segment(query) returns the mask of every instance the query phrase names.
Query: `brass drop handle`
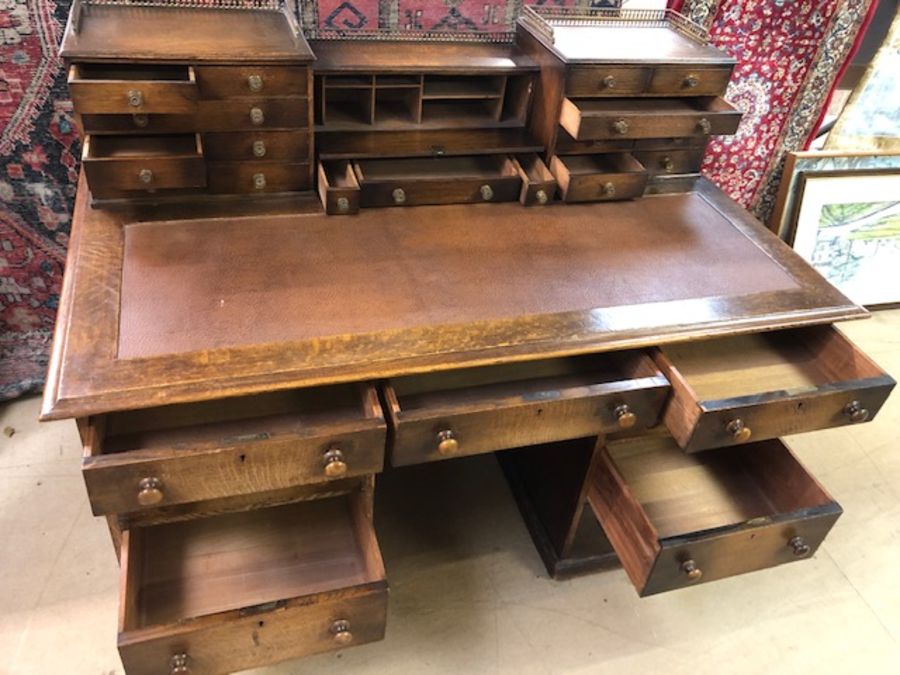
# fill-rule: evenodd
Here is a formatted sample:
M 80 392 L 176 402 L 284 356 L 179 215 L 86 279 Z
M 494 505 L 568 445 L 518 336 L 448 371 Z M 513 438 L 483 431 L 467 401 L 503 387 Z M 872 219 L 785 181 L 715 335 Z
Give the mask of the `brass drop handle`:
M 349 199 L 346 197 L 338 197 L 336 201 L 336 205 L 338 213 L 346 213 L 349 211 L 350 205 Z
M 481 196 L 484 201 L 488 201 L 492 200 L 494 196 L 494 192 L 491 186 L 487 184 L 480 186 L 480 192 Z
M 743 420 L 739 418 L 735 418 L 726 423 L 725 428 L 735 442 L 742 443 L 748 441 L 752 435 L 752 430 L 746 426 Z
M 139 171 L 138 177 L 141 183 L 148 184 L 152 183 L 154 176 L 152 170 L 148 169 L 143 169 Z
M 149 118 L 147 114 L 134 114 L 132 117 L 133 122 L 136 127 L 143 128 L 147 127 L 149 124 Z
M 161 502 L 164 496 L 161 479 L 154 477 L 145 477 L 139 481 L 137 499 L 141 506 L 152 506 Z
M 666 155 L 660 159 L 660 166 L 667 172 L 672 172 L 675 166 L 674 162 L 670 156 Z
M 340 645 L 346 645 L 352 642 L 353 638 L 350 622 L 345 619 L 338 619 L 333 622 L 329 628 L 335 642 Z
M 688 74 L 683 81 L 684 87 L 691 89 L 695 88 L 699 85 L 700 81 L 699 77 L 694 74 Z
M 853 423 L 861 423 L 866 421 L 870 418 L 870 413 L 868 409 L 862 406 L 859 400 L 853 400 L 844 407 L 844 412 Z
M 636 415 L 627 404 L 619 404 L 613 411 L 620 429 L 629 429 L 635 426 L 637 419 Z
M 627 120 L 623 119 L 615 120 L 612 125 L 612 129 L 616 134 L 620 135 L 624 135 L 628 133 L 630 126 Z
M 170 675 L 190 675 L 190 671 L 189 662 L 190 658 L 187 653 L 180 653 L 172 656 L 170 660 Z
M 259 126 L 263 124 L 265 120 L 264 112 L 261 108 L 257 107 L 252 107 L 250 111 L 250 117 L 252 124 Z
M 794 536 L 789 540 L 788 545 L 792 550 L 794 555 L 798 557 L 804 557 L 810 554 L 811 548 L 801 536 Z
M 143 104 L 143 93 L 139 90 L 129 90 L 127 93 L 127 98 L 128 104 L 132 107 L 141 107 Z
M 267 183 L 266 179 L 265 174 L 261 173 L 257 173 L 253 175 L 253 184 L 254 188 L 258 190 L 262 190 L 266 188 Z
M 336 446 L 331 446 L 323 455 L 323 464 L 326 477 L 331 478 L 339 478 L 346 475 L 348 468 L 344 454 L 340 448 Z
M 706 118 L 702 118 L 698 121 L 697 126 L 702 133 L 707 135 L 711 133 L 711 125 L 710 121 Z
M 445 456 L 455 455 L 459 448 L 459 444 L 453 431 L 449 429 L 442 430 L 437 433 L 437 450 L 440 455 Z
M 406 201 L 406 196 L 405 191 L 401 188 L 395 188 L 392 193 L 392 197 L 395 204 L 404 204 Z
M 258 158 L 264 157 L 267 153 L 267 148 L 265 142 L 261 140 L 255 140 L 252 145 L 252 151 L 254 156 Z
M 617 85 L 616 78 L 612 75 L 608 75 L 602 79 L 602 83 L 603 87 L 607 89 L 614 89 Z
M 601 190 L 602 196 L 609 197 L 614 197 L 616 193 L 616 188 L 615 184 L 611 182 L 608 182 L 602 185 Z
M 258 92 L 262 90 L 263 86 L 263 81 L 261 76 L 257 74 L 253 74 L 248 77 L 248 86 L 251 92 Z
M 542 205 L 548 203 L 549 199 L 547 192 L 543 189 L 538 189 L 535 194 L 536 201 Z
M 703 572 L 693 559 L 688 559 L 681 564 L 681 571 L 683 572 L 690 582 L 694 582 L 698 581 L 702 578 Z

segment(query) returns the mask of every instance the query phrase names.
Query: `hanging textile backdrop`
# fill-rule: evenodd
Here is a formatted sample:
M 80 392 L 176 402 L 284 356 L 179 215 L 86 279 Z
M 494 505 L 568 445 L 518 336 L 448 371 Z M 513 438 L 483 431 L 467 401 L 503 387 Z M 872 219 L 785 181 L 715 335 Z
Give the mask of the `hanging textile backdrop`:
M 670 6 L 710 29 L 711 43 L 726 51 L 739 61 L 726 97 L 746 114 L 735 137 L 716 138 L 709 144 L 702 171 L 737 201 L 765 221 L 771 214 L 787 151 L 804 150 L 816 131 L 835 85 L 854 52 L 874 9 L 875 0 L 680 0 L 670 0 Z

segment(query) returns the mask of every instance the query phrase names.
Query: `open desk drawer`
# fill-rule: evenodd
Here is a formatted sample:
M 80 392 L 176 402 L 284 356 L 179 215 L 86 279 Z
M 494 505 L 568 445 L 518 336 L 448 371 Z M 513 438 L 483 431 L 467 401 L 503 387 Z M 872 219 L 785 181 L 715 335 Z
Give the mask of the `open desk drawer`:
M 359 213 L 360 188 L 353 165 L 347 160 L 319 161 L 317 178 L 320 199 L 327 214 L 335 214 L 342 215 Z
M 158 675 L 162 673 L 227 673 L 382 639 L 384 634 L 388 590 L 381 556 L 363 495 L 358 491 L 347 496 L 291 504 L 271 508 L 125 530 L 122 536 L 120 618 L 118 648 L 128 675 Z
M 522 181 L 513 159 L 503 155 L 357 160 L 354 164 L 360 188 L 360 205 L 366 207 L 514 201 L 519 198 Z
M 560 124 L 575 140 L 662 138 L 735 134 L 741 118 L 741 113 L 724 100 L 716 97 L 694 98 L 628 99 L 564 99 L 560 116 Z
M 682 448 L 689 452 L 872 420 L 895 385 L 895 381 L 832 326 L 806 329 L 727 338 L 661 347 L 653 354 L 658 366 L 672 384 L 672 397 L 663 416 L 666 426 Z
M 648 181 L 648 174 L 644 166 L 627 152 L 589 155 L 554 156 L 551 161 L 552 170 L 557 180 L 563 200 L 567 202 L 607 201 L 633 199 L 642 196 Z
M 779 441 L 774 440 L 688 456 L 667 436 L 657 434 L 609 443 L 601 451 L 589 479 L 588 500 L 635 588 L 643 596 L 762 569 L 812 556 L 843 510 Z
M 380 472 L 383 467 L 386 427 L 376 393 L 371 386 L 341 385 L 327 388 L 274 392 L 256 396 L 105 415 L 89 420 L 82 470 L 94 514 L 120 513 L 261 492 Z
M 648 428 L 656 423 L 669 386 L 647 356 L 640 352 L 621 352 L 469 369 L 396 378 L 385 384 L 384 395 L 391 423 L 391 464 L 399 466 L 594 435 L 613 431 Z
M 522 187 L 519 200 L 524 206 L 544 205 L 552 201 L 556 193 L 557 185 L 556 178 L 536 153 L 517 155 L 514 160 L 516 168 L 522 181 Z
M 191 113 L 196 109 L 199 95 L 194 68 L 183 65 L 135 64 L 93 64 L 81 63 L 70 66 L 68 77 L 68 84 L 75 110 L 80 114 L 104 114 Z

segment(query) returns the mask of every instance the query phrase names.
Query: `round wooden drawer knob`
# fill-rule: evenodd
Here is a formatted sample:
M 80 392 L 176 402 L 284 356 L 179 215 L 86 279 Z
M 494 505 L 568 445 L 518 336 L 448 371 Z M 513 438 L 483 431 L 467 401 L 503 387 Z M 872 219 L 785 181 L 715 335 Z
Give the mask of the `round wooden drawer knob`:
M 261 125 L 264 123 L 265 119 L 264 113 L 262 109 L 258 107 L 253 107 L 250 111 L 250 117 L 252 124 L 257 125 Z
M 694 560 L 690 559 L 683 562 L 681 566 L 681 569 L 690 582 L 694 582 L 699 581 L 702 577 L 703 574 L 701 570 Z
M 337 447 L 331 447 L 324 453 L 323 458 L 324 473 L 329 478 L 339 478 L 346 475 L 348 467 L 343 453 L 341 449 Z
M 253 184 L 254 188 L 258 190 L 262 190 L 266 188 L 267 183 L 265 175 L 262 173 L 258 173 L 253 175 Z
M 349 620 L 340 619 L 333 622 L 330 628 L 334 640 L 337 644 L 346 645 L 352 642 L 353 637 Z
M 752 435 L 752 430 L 746 426 L 742 419 L 737 418 L 730 421 L 726 424 L 726 430 L 732 437 L 735 442 L 742 443 L 748 441 Z
M 794 555 L 798 557 L 804 557 L 810 554 L 811 548 L 801 536 L 795 536 L 789 540 L 788 544 L 792 550 Z
M 445 456 L 450 456 L 456 454 L 459 448 L 459 444 L 452 430 L 447 429 L 437 433 L 437 450 L 440 455 Z
M 141 90 L 129 90 L 127 93 L 127 98 L 128 104 L 132 107 L 141 107 L 143 104 L 143 96 Z
M 152 170 L 148 169 L 143 169 L 139 172 L 138 177 L 141 183 L 148 185 L 152 183 L 154 176 Z
M 637 419 L 637 417 L 627 404 L 621 404 L 614 409 L 614 414 L 620 429 L 629 429 L 635 426 Z
M 252 145 L 252 151 L 254 156 L 258 158 L 266 157 L 267 152 L 267 148 L 265 142 L 261 140 L 255 140 Z
M 702 133 L 707 135 L 711 133 L 711 125 L 710 121 L 706 118 L 702 118 L 697 122 L 697 127 Z
M 481 196 L 484 201 L 489 201 L 493 199 L 494 195 L 494 191 L 490 185 L 485 184 L 480 187 L 480 192 Z
M 549 202 L 549 198 L 547 193 L 545 189 L 540 189 L 536 191 L 535 196 L 537 203 L 543 205 Z
M 623 119 L 615 120 L 612 125 L 612 129 L 616 134 L 620 135 L 624 135 L 628 133 L 630 126 L 627 120 Z
M 685 88 L 693 89 L 697 87 L 700 82 L 699 77 L 693 74 L 691 74 L 684 78 L 683 84 Z
M 609 76 L 604 77 L 602 81 L 603 88 L 608 89 L 614 89 L 617 84 L 616 78 L 612 75 L 607 75 Z
M 674 170 L 675 166 L 674 162 L 671 157 L 665 156 L 660 159 L 660 164 L 661 168 L 667 172 L 671 172 Z
M 392 197 L 395 204 L 402 204 L 406 202 L 406 196 L 405 191 L 401 188 L 395 188 L 392 193 Z
M 148 477 L 140 480 L 138 486 L 138 493 L 137 498 L 140 505 L 145 506 L 150 506 L 158 504 L 162 501 L 164 494 L 162 488 L 162 484 L 161 480 L 155 477 Z
M 255 74 L 248 77 L 248 86 L 251 92 L 258 92 L 262 90 L 263 86 L 263 81 L 261 76 Z
M 170 675 L 190 675 L 189 658 L 188 654 L 184 653 L 173 655 L 170 661 Z
M 867 421 L 870 417 L 870 413 L 857 399 L 848 403 L 844 410 L 845 413 L 853 423 L 859 423 Z

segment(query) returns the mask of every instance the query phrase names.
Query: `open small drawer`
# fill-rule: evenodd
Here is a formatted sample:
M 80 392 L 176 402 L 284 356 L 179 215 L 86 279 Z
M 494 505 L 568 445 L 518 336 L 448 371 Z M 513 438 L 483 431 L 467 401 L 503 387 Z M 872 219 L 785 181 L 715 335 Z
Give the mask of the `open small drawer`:
M 369 385 L 342 385 L 318 389 L 272 392 L 255 396 L 111 414 L 89 419 L 82 470 L 94 514 L 122 513 L 279 489 L 380 472 L 383 467 L 386 427 L 375 389 Z
M 322 204 L 327 214 L 353 214 L 359 212 L 360 188 L 353 166 L 346 160 L 331 160 L 329 161 L 321 161 L 318 166 L 318 190 Z
M 476 156 L 356 160 L 354 166 L 360 186 L 360 204 L 365 207 L 516 201 L 520 195 L 522 180 L 513 160 L 505 155 L 482 155 Z
M 123 191 L 206 187 L 206 171 L 200 134 L 153 135 L 103 136 L 87 135 L 83 145 L 82 158 L 88 182 L 94 197 L 114 196 Z
M 660 347 L 653 353 L 656 363 L 672 384 L 672 397 L 664 413 L 665 424 L 681 447 L 690 452 L 871 420 L 879 410 L 895 384 L 894 380 L 833 327 L 827 326 L 734 337 Z
M 772 440 L 715 452 L 687 455 L 667 436 L 657 434 L 612 442 L 602 449 L 589 477 L 588 500 L 633 584 L 642 596 L 732 576 L 812 556 L 843 510 L 778 440 Z
M 551 169 L 557 180 L 563 200 L 567 202 L 604 201 L 632 199 L 642 196 L 648 181 L 648 175 L 643 165 L 630 154 L 622 152 L 604 154 L 584 155 L 554 156 L 551 161 Z
M 537 154 L 521 154 L 514 158 L 515 165 L 522 181 L 522 187 L 519 200 L 525 206 L 537 205 L 544 205 L 553 200 L 556 192 L 557 184 L 554 176 Z
M 362 492 L 345 496 L 125 530 L 122 537 L 120 561 L 121 588 L 118 648 L 128 675 L 157 675 L 161 673 L 227 673 L 382 639 L 384 634 L 388 591 L 380 552 Z
M 610 98 L 584 99 L 564 99 L 560 115 L 560 124 L 575 140 L 661 138 L 734 134 L 738 127 L 742 114 L 723 99 L 718 97 L 700 97 L 696 98 L 646 98 L 632 99 Z
M 79 114 L 105 114 L 190 113 L 196 109 L 199 93 L 194 68 L 184 65 L 138 64 L 101 64 L 79 63 L 71 65 L 68 75 L 68 85 L 75 109 Z
M 649 428 L 657 422 L 669 385 L 645 353 L 629 351 L 459 370 L 397 378 L 386 383 L 383 390 L 391 427 L 391 464 L 399 466 L 594 435 L 614 431 Z

